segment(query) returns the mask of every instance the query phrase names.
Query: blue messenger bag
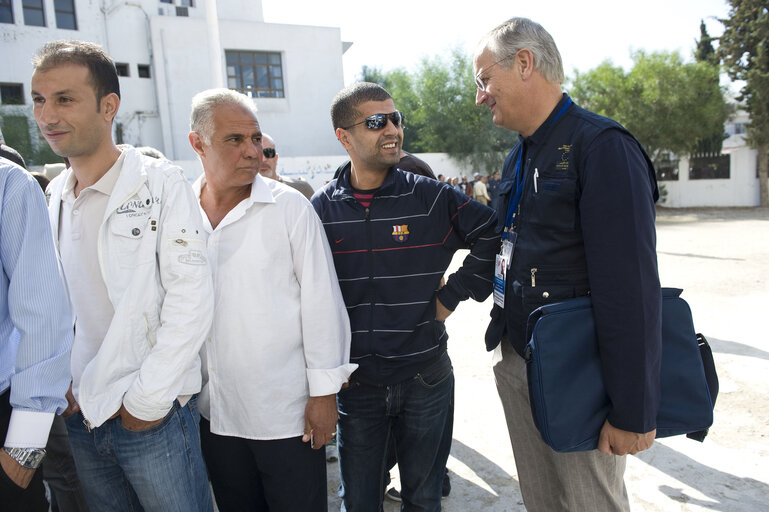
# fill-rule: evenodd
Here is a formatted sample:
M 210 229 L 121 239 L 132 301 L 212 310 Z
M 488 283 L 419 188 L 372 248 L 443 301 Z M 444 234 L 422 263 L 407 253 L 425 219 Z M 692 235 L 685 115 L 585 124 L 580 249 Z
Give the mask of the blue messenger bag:
M 528 320 L 526 357 L 531 407 L 534 421 L 544 441 L 557 452 L 587 451 L 597 448 L 600 431 L 610 409 L 610 402 L 603 381 L 590 296 L 544 305 L 531 313 Z M 657 438 L 685 434 L 692 439 L 703 441 L 713 421 L 713 410 L 718 390 L 718 381 L 710 348 L 703 335 L 695 334 L 690 307 L 680 296 L 682 289 L 662 288 L 662 338 L 661 401 L 657 419 Z

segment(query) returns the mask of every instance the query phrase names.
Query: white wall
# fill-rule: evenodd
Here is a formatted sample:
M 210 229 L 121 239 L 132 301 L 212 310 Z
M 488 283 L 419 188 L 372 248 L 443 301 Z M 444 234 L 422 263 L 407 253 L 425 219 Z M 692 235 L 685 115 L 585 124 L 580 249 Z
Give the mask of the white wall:
M 341 155 L 286 157 L 280 155 L 277 167 L 278 174 L 295 178 L 301 177 L 310 183 L 316 190 L 332 179 L 337 167 L 348 160 L 346 153 Z M 465 170 L 464 174 L 452 160 L 444 153 L 420 153 L 415 155 L 429 164 L 436 175 L 443 174 L 448 177 L 465 175 L 469 177 L 473 174 Z M 200 161 L 196 159 L 175 160 L 174 163 L 183 169 L 188 179 L 195 180 L 203 171 Z M 276 141 L 279 155 L 282 151 L 282 145 Z
M 718 206 L 731 207 L 737 206 L 746 207 L 758 206 L 760 203 L 758 181 L 756 177 L 756 165 L 757 151 L 743 146 L 739 149 L 730 150 L 730 179 L 705 179 L 689 180 L 689 162 L 687 158 L 682 158 L 679 162 L 679 180 L 659 182 L 660 187 L 664 185 L 667 192 L 666 201 L 660 205 L 674 208 Z

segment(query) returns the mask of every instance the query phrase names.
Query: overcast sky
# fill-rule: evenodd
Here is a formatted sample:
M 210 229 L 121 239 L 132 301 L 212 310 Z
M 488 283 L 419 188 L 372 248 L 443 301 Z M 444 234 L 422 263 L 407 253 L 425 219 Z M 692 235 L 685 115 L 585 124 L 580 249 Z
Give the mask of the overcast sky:
M 711 37 L 720 35 L 723 27 L 715 18 L 727 17 L 729 9 L 725 0 L 650 0 L 642 1 L 560 0 L 552 1 L 542 0 L 525 2 L 506 0 L 392 0 L 376 2 L 364 0 L 262 0 L 265 22 L 340 27 L 342 40 L 354 43 L 343 57 L 345 84 L 353 82 L 364 64 L 388 70 L 401 66 L 412 70 L 422 57 L 446 54 L 450 48 L 461 46 L 471 54 L 481 36 L 496 25 L 513 16 L 528 17 L 542 24 L 553 36 L 562 54 L 567 77 L 575 70 L 586 71 L 609 59 L 627 69 L 631 63 L 630 54 L 632 50 L 679 50 L 687 60 L 691 57 L 699 31 L 700 20 L 704 19 Z

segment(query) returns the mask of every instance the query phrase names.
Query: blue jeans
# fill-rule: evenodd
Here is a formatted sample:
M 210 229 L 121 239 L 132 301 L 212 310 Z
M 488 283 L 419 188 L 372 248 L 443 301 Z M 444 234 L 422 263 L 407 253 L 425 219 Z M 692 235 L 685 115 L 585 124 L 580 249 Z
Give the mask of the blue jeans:
M 387 469 L 386 455 L 390 437 L 394 438 L 401 479 L 402 511 L 441 512 L 441 488 L 445 465 L 450 451 L 453 425 L 452 392 L 454 379 L 450 358 L 445 352 L 437 361 L 409 380 L 393 385 L 371 386 L 352 379 L 349 387 L 339 392 L 337 398 L 339 413 L 338 436 L 339 461 L 342 485 L 341 493 L 343 500 L 341 510 L 345 512 L 369 512 L 381 510 L 384 491 L 384 476 Z
M 83 415 L 77 412 L 66 419 L 69 438 L 79 477 L 90 508 L 94 511 L 153 511 L 164 512 L 213 511 L 213 505 L 201 451 L 198 425 L 199 417 L 195 397 L 182 408 L 177 401 L 161 423 L 143 431 L 135 432 L 124 428 L 119 417 L 111 419 L 89 432 L 83 424 Z

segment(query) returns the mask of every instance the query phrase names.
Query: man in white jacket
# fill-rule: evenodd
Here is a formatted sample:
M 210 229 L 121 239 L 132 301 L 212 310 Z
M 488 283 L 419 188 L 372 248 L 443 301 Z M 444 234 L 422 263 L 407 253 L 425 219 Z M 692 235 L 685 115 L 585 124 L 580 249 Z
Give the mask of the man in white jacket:
M 69 167 L 49 185 L 49 214 L 76 318 L 71 364 L 72 378 L 66 421 L 75 462 L 89 505 L 94 510 L 211 511 L 212 502 L 200 450 L 196 398 L 201 386 L 199 351 L 212 320 L 212 284 L 198 208 L 193 194 L 180 169 L 166 162 L 145 157 L 132 147 L 115 145 L 110 132 L 120 102 L 119 82 L 112 60 L 95 44 L 73 41 L 47 43 L 35 56 L 31 88 L 35 118 L 44 137 L 57 154 L 68 159 Z
M 358 365 L 350 364 L 350 329 L 331 254 L 322 225 L 309 202 L 294 189 L 258 174 L 263 157 L 262 136 L 252 99 L 228 89 L 212 89 L 193 97 L 190 140 L 206 171 L 193 186 L 199 197 L 214 281 L 215 312 L 212 330 L 203 350 L 204 385 L 200 397 L 202 447 L 219 511 L 322 512 L 327 510 L 325 445 L 336 430 L 337 413 L 335 395 Z

